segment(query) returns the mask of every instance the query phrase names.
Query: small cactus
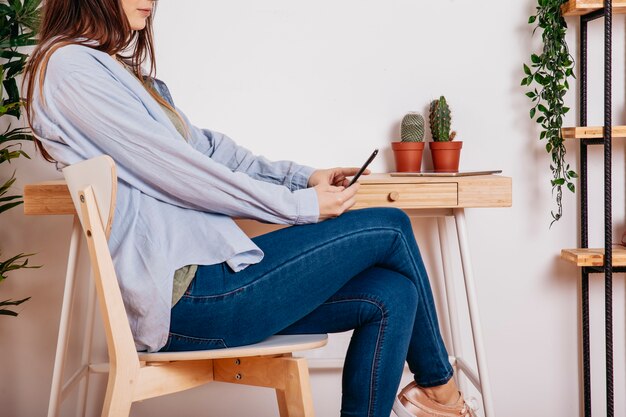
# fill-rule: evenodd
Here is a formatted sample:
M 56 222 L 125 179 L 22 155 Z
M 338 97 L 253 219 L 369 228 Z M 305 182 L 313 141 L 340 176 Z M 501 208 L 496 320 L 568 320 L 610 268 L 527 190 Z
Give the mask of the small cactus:
M 414 112 L 410 112 L 404 116 L 401 126 L 401 138 L 402 142 L 423 142 L 424 138 L 425 130 L 425 121 L 422 115 L 418 113 Z
M 430 105 L 430 114 L 429 119 L 432 136 L 434 141 L 441 142 L 445 142 L 453 140 L 456 136 L 456 132 L 450 132 L 451 124 L 451 111 L 444 96 L 442 96 L 437 100 L 432 101 Z

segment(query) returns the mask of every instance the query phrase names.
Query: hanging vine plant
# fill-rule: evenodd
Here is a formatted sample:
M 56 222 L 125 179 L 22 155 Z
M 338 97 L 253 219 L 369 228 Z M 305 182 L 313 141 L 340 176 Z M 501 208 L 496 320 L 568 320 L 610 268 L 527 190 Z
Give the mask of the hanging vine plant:
M 564 116 L 571 110 L 564 105 L 564 97 L 570 87 L 567 79 L 576 78 L 573 71 L 574 65 L 574 59 L 570 53 L 565 39 L 567 24 L 561 13 L 561 6 L 568 0 L 538 0 L 537 11 L 536 15 L 530 16 L 528 23 L 535 26 L 533 33 L 540 29 L 542 33 L 543 49 L 541 54 L 532 54 L 530 65 L 524 64 L 523 68 L 525 76 L 522 80 L 521 85 L 532 89 L 525 94 L 532 100 L 533 105 L 530 111 L 530 118 L 535 120 L 541 126 L 540 139 L 546 141 L 545 149 L 551 156 L 550 168 L 552 172 L 552 193 L 555 200 L 556 209 L 551 211 L 552 220 L 551 225 L 562 217 L 563 210 L 562 205 L 563 186 L 572 192 L 576 192 L 573 180 L 578 177 L 576 173 L 565 160 L 566 150 L 561 133 Z

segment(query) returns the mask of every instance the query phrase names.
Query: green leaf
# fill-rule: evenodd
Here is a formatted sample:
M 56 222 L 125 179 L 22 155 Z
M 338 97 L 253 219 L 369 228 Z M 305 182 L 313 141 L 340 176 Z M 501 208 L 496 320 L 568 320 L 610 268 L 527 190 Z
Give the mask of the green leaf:
M 8 60 L 16 58 L 22 58 L 27 56 L 27 55 L 14 50 L 10 50 L 7 49 L 0 51 L 0 57 Z
M 531 69 L 527 66 L 529 65 L 524 64 L 523 67 L 524 72 L 526 75 L 530 75 L 532 74 Z
M 17 84 L 17 80 L 14 78 L 9 79 L 5 80 L 4 79 L 3 84 L 8 95 L 9 96 L 7 100 L 5 100 L 4 105 L 7 105 L 7 103 L 21 103 L 19 91 Z
M 527 92 L 526 95 L 527 97 L 532 98 L 536 97 L 536 94 L 533 92 Z
M 539 64 L 541 61 L 540 57 L 538 55 L 534 54 L 532 54 L 531 57 L 531 61 L 535 64 Z
M 15 10 L 18 15 L 21 10 L 22 6 L 22 5 L 20 0 L 8 0 L 9 3 L 13 10 Z
M 32 297 L 28 297 L 20 300 L 10 300 L 1 301 L 0 304 L 0 315 L 14 316 L 14 317 L 19 315 L 15 312 L 4 307 L 11 306 L 17 306 L 29 300 Z
M 0 307 L 11 306 L 17 306 L 29 300 L 32 297 L 28 297 L 20 300 L 10 300 L 12 299 L 1 301 L 0 303 Z
M 22 204 L 22 201 L 17 201 L 19 202 L 7 203 L 9 204 L 0 205 L 0 213 L 2 213 L 8 210 L 21 204 Z
M 0 315 L 14 316 L 15 318 L 19 314 L 11 310 L 5 309 L 0 308 Z
M 528 24 L 533 24 L 536 20 L 536 16 L 530 16 L 528 22 Z
M 572 183 L 568 183 L 567 186 L 568 189 L 573 193 L 575 193 L 575 185 Z
M 536 108 L 532 108 L 530 111 L 530 118 L 533 119 L 536 113 Z
M 0 202 L 5 202 L 10 201 L 21 198 L 23 196 L 19 195 L 14 195 L 12 196 L 4 197 L 0 198 Z

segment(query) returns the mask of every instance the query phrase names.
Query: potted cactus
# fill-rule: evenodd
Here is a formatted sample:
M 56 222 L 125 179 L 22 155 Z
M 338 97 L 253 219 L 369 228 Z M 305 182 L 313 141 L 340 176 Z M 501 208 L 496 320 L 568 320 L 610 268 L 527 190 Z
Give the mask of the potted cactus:
M 435 172 L 453 172 L 458 171 L 459 166 L 460 154 L 463 143 L 459 141 L 453 141 L 457 132 L 450 131 L 451 125 L 451 112 L 444 96 L 442 96 L 438 100 L 431 101 L 429 120 L 433 142 L 428 143 L 430 148 L 433 160 L 433 164 Z
M 414 112 L 410 112 L 403 117 L 401 128 L 401 142 L 396 142 L 392 143 L 392 147 L 396 163 L 396 168 L 397 172 L 419 172 L 421 168 L 421 163 L 424 146 L 424 129 L 425 121 L 421 114 Z

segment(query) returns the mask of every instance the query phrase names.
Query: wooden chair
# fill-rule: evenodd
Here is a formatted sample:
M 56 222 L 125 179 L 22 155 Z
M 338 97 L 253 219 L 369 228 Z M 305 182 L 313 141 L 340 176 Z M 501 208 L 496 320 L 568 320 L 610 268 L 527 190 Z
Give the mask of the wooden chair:
M 128 416 L 133 402 L 147 399 L 192 388 L 212 381 L 275 388 L 280 417 L 313 417 L 314 413 L 310 391 L 308 370 L 305 358 L 292 357 L 291 352 L 321 347 L 327 343 L 327 335 L 274 336 L 258 344 L 241 347 L 201 351 L 166 353 L 140 353 L 136 352 L 107 241 L 111 227 L 115 204 L 117 179 L 113 160 L 107 156 L 101 156 L 65 168 L 63 172 L 87 241 L 99 305 L 105 328 L 109 360 L 109 365 L 89 365 L 89 372 L 109 372 L 108 381 L 102 416 L 118 417 Z

